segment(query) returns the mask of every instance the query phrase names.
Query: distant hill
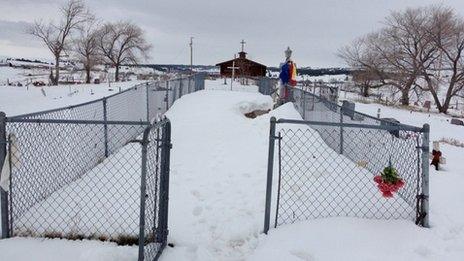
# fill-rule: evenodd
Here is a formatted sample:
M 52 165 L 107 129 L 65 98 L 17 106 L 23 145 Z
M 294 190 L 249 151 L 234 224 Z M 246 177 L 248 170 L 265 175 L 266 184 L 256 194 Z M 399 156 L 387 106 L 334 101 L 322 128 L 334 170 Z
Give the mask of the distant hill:
M 301 75 L 315 76 L 330 75 L 344 75 L 351 74 L 352 70 L 348 68 L 317 68 L 303 67 L 298 69 L 298 74 Z M 142 64 L 136 66 L 153 68 L 159 71 L 165 71 L 163 72 L 172 71 L 177 71 L 181 72 L 190 70 L 190 65 L 176 64 Z M 211 65 L 194 65 L 193 67 L 195 71 L 210 72 L 219 72 L 219 67 Z M 268 67 L 268 70 L 272 72 L 279 72 L 281 68 L 275 67 Z
M 49 63 L 36 59 L 32 60 L 31 59 L 19 58 L 7 58 L 6 60 L 7 62 L 12 61 L 28 63 L 45 64 L 47 64 L 48 66 Z
M 351 74 L 352 70 L 348 68 L 319 68 L 301 67 L 303 68 L 298 68 L 298 74 L 301 75 L 315 76 L 332 75 L 346 75 Z M 281 68 L 275 67 L 268 67 L 268 69 L 272 72 L 279 72 Z
M 175 71 L 182 72 L 189 71 L 190 69 L 190 65 L 174 64 L 141 64 L 137 65 L 126 65 L 129 66 L 144 67 L 148 68 L 152 68 L 156 70 L 166 72 L 171 71 L 171 72 Z M 219 67 L 218 67 L 211 65 L 194 65 L 193 68 L 194 71 L 209 72 L 219 72 Z

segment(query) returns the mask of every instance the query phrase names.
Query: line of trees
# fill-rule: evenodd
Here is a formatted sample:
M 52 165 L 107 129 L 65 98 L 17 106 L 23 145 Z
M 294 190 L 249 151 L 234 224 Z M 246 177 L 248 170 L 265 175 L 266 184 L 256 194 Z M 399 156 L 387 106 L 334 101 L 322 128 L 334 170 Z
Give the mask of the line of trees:
M 339 56 L 344 59 L 349 66 L 358 69 L 358 77 L 362 83 L 363 93 L 368 96 L 369 88 L 378 88 L 382 86 L 392 86 L 401 92 L 401 105 L 409 105 L 411 90 L 429 92 L 433 98 L 439 112 L 447 114 L 452 98 L 462 95 L 464 88 L 464 19 L 456 14 L 454 9 L 442 5 L 417 8 L 410 8 L 403 11 L 392 12 L 386 19 L 384 27 L 379 30 L 361 37 L 339 50 Z
M 135 64 L 142 60 L 147 59 L 150 51 L 152 47 L 146 40 L 144 32 L 140 27 L 133 23 L 128 21 L 110 22 L 102 23 L 87 9 L 83 0 L 70 0 L 60 7 L 61 20 L 57 21 L 51 21 L 46 23 L 41 20 L 36 22 L 28 29 L 28 33 L 41 39 L 45 45 L 51 52 L 55 60 L 55 72 L 51 79 L 53 85 L 58 85 L 60 73 L 60 60 L 65 54 L 69 54 L 83 65 L 86 75 L 86 83 L 90 83 L 91 79 L 91 72 L 94 67 L 99 64 L 107 64 L 116 68 L 115 80 L 119 82 L 119 67 L 123 64 Z

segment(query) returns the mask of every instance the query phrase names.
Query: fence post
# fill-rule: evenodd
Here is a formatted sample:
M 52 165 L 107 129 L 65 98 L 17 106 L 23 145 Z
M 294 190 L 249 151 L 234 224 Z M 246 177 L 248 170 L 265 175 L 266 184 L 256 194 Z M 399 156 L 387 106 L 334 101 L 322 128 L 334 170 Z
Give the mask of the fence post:
M 149 97 L 149 85 L 147 81 L 146 86 L 146 110 L 147 122 L 150 122 L 150 114 Z
M 264 233 L 267 234 L 269 230 L 270 224 L 270 218 L 271 198 L 272 190 L 273 172 L 274 156 L 275 144 L 275 140 L 276 118 L 271 116 L 270 123 L 269 145 L 268 158 L 267 181 L 266 188 L 266 199 L 265 208 L 264 229 Z
M 160 176 L 160 211 L 159 227 L 161 231 L 160 243 L 164 244 L 167 242 L 168 230 L 168 215 L 169 189 L 170 155 L 170 151 L 172 147 L 171 140 L 171 125 L 169 121 L 167 121 L 163 128 L 162 139 L 162 147 L 161 162 L 162 164 Z
M 152 127 L 150 124 L 145 130 L 143 135 L 142 144 L 142 164 L 141 170 L 140 205 L 139 228 L 139 246 L 138 261 L 144 261 L 145 233 L 145 226 L 146 204 L 146 194 L 147 196 L 146 190 L 147 156 L 147 147 L 149 142 L 148 138 Z
M 8 192 L 1 188 L 0 189 L 1 211 L 1 221 L 2 233 L 1 238 L 6 238 L 10 237 L 9 220 L 8 196 Z M 0 175 L 4 164 L 5 164 L 7 140 L 6 137 L 6 116 L 4 112 L 0 112 Z
M 340 110 L 340 154 L 343 154 L 344 152 L 344 147 L 343 145 L 344 141 L 344 137 L 343 120 L 343 107 L 342 107 L 338 110 Z
M 275 221 L 274 228 L 278 227 L 277 226 L 278 218 L 280 203 L 280 194 L 281 188 L 282 168 L 282 163 L 281 159 L 282 159 L 281 153 L 282 139 L 281 133 L 279 131 L 278 138 L 278 180 L 277 197 L 276 208 Z
M 178 91 L 176 87 L 177 87 L 175 83 L 176 80 L 172 80 L 173 82 L 173 88 L 170 90 L 172 90 L 172 94 L 171 94 L 173 99 L 172 102 L 171 107 L 172 105 L 175 101 L 178 98 L 176 98 L 178 94 L 177 93 Z
M 167 80 L 166 83 L 166 97 L 165 95 L 166 103 L 166 112 L 169 108 L 169 80 Z
M 429 227 L 429 170 L 429 138 L 430 128 L 429 124 L 423 124 L 422 151 L 422 182 L 421 186 L 422 190 L 421 198 L 422 196 L 421 213 L 423 216 L 423 227 Z
M 183 88 L 182 84 L 183 86 L 182 81 L 183 83 L 182 76 L 179 80 L 179 94 L 178 98 L 181 98 L 183 93 Z
M 105 157 L 108 157 L 109 153 L 108 148 L 108 132 L 107 115 L 107 97 L 103 98 L 103 112 L 104 130 L 104 141 Z
M 303 120 L 306 120 L 306 114 L 305 116 L 306 112 L 305 114 L 306 110 L 306 92 L 304 91 L 302 91 L 303 103 Z

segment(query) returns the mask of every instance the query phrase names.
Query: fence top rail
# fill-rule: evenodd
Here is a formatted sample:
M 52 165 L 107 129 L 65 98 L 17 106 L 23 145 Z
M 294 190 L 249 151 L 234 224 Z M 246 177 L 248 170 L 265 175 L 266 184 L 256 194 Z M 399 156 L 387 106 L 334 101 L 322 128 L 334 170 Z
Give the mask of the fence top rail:
M 413 126 L 399 124 L 387 122 L 392 125 L 378 125 L 362 124 L 348 123 L 334 122 L 312 121 L 299 120 L 285 119 L 278 119 L 275 123 L 281 124 L 286 123 L 306 125 L 312 125 L 341 127 L 371 129 L 388 130 L 386 131 L 395 130 L 412 131 L 421 133 L 425 132 L 425 128 L 421 128 Z
M 142 141 L 143 139 L 144 143 L 148 142 L 148 137 L 150 133 L 153 129 L 157 129 L 171 122 L 170 121 L 167 117 L 162 117 L 164 118 L 160 120 L 152 123 L 149 123 L 147 127 L 146 127 L 144 131 Z
M 41 124 L 39 123 L 50 124 L 89 124 L 98 125 L 102 124 L 111 125 L 127 125 L 146 126 L 150 125 L 150 122 L 144 121 L 113 121 L 91 120 L 76 120 L 54 119 L 40 119 L 18 118 L 6 118 L 6 122 L 13 123 L 34 123 Z

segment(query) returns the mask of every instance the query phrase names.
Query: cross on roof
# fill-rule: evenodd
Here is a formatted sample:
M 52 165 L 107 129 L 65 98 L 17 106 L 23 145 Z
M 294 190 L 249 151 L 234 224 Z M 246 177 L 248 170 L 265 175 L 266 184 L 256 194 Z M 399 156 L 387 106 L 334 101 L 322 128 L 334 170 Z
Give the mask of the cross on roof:
M 242 39 L 241 43 L 240 41 L 242 47 L 240 48 L 242 48 L 241 51 L 244 52 L 244 45 L 247 43 Z

